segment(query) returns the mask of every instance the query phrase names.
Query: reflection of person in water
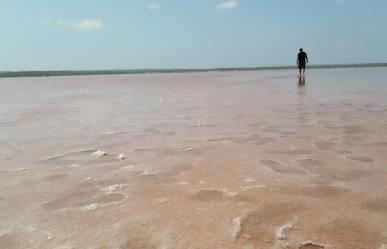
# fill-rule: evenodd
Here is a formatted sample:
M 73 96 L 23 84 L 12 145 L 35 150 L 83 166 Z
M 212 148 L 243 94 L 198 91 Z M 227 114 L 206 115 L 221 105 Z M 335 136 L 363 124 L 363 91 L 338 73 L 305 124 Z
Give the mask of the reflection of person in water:
M 302 48 L 300 48 L 300 52 L 298 54 L 297 62 L 299 70 L 300 76 L 302 72 L 303 69 L 303 74 L 305 74 L 306 65 L 308 62 L 308 58 L 307 53 L 304 52 Z
M 306 86 L 305 80 L 305 76 L 303 75 L 299 75 L 298 85 L 299 95 L 303 95 L 301 96 L 305 95 L 305 84 Z

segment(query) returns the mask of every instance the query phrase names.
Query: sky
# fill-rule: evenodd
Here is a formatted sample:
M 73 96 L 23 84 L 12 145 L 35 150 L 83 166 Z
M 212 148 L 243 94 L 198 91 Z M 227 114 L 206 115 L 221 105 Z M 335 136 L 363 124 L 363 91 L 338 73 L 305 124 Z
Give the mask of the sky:
M 219 0 L 157 0 L 153 1 L 135 0 L 0 0 L 0 71 L 43 70 L 88 70 L 111 69 L 168 68 L 258 67 L 263 66 L 295 65 L 298 48 L 302 47 L 308 54 L 311 64 L 361 63 L 387 62 L 387 0 L 239 0 L 235 1 Z

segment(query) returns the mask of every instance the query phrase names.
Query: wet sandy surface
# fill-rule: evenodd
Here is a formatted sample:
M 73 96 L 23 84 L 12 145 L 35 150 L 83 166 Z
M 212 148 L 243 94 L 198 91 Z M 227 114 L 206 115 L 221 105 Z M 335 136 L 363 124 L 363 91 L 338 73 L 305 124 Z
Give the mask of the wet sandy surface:
M 343 70 L 312 70 L 307 74 L 304 85 L 299 86 L 299 80 L 294 71 L 240 72 L 98 76 L 0 79 L 0 248 L 95 249 L 182 249 L 196 248 L 291 249 L 387 249 L 387 99 L 387 69 L 347 69 Z

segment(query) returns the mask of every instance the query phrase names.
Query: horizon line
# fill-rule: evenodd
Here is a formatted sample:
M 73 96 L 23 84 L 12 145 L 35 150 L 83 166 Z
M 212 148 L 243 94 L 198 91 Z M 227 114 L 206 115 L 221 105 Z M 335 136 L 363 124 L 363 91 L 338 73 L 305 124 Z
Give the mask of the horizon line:
M 217 71 L 221 72 L 230 71 L 250 71 L 273 70 L 284 70 L 297 68 L 297 66 L 291 65 L 285 66 L 275 66 L 241 67 L 225 67 L 203 68 L 150 68 L 128 69 L 113 69 L 69 70 L 64 69 L 56 70 L 32 70 L 10 71 L 0 71 L 0 78 L 27 77 L 38 77 L 61 76 L 70 76 L 93 75 L 99 75 L 136 74 L 159 73 L 178 73 L 201 72 L 212 72 Z M 314 64 L 308 66 L 308 68 L 313 69 L 355 68 L 380 67 L 387 67 L 387 63 L 352 63 L 350 64 Z

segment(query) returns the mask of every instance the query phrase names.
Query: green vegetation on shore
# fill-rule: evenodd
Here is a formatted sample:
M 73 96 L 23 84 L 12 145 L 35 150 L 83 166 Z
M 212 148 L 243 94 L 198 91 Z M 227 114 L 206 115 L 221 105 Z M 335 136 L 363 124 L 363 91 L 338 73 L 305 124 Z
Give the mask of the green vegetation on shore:
M 0 78 L 21 77 L 37 77 L 60 76 L 66 76 L 89 75 L 98 75 L 121 74 L 135 74 L 158 73 L 179 73 L 200 72 L 223 71 L 247 71 L 270 70 L 276 70 L 295 69 L 295 66 L 276 66 L 272 67 L 253 67 L 231 68 L 220 68 L 198 69 L 144 69 L 122 70 L 70 70 L 36 71 L 0 71 Z M 387 63 L 369 63 L 367 64 L 338 64 L 316 65 L 309 65 L 308 68 L 320 69 L 337 68 L 359 68 L 382 67 L 387 67 Z

